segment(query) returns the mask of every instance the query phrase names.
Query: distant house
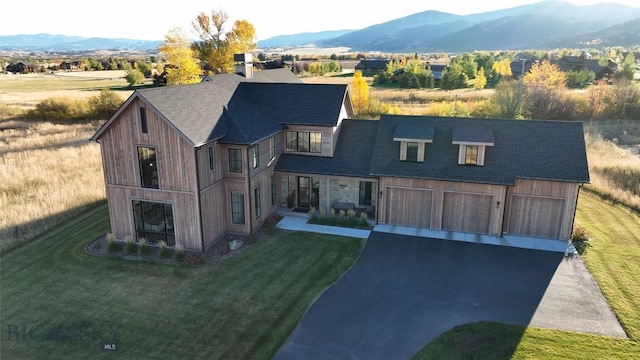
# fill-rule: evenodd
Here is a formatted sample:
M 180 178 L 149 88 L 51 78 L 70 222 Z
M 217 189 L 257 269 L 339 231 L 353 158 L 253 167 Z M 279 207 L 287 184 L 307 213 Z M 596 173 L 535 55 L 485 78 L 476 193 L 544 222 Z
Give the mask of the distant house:
M 9 64 L 5 67 L 7 72 L 16 73 L 32 73 L 39 72 L 41 68 L 41 66 L 36 64 L 26 64 L 22 62 L 20 62 L 13 64 L 14 63 Z
M 519 60 L 515 60 L 510 63 L 510 68 L 514 79 L 520 79 L 523 75 L 530 71 L 530 70 L 534 63 L 534 61 L 529 59 L 524 58 Z
M 386 68 L 390 61 L 389 59 L 362 59 L 355 67 L 355 71 L 360 70 L 364 76 L 370 77 L 376 75 L 381 72 L 386 70 Z
M 60 63 L 59 68 L 59 69 L 64 70 L 74 70 L 79 69 L 80 65 L 80 62 L 76 60 L 72 61 L 64 61 Z
M 444 70 L 447 68 L 447 64 L 439 64 L 435 63 L 431 64 L 432 63 L 426 63 L 426 68 L 431 70 L 431 74 L 436 82 L 442 79 L 442 75 Z
M 545 239 L 564 249 L 571 233 L 580 185 L 589 181 L 582 122 L 530 121 L 385 115 L 379 120 L 355 120 L 348 85 L 304 84 L 287 69 L 251 71 L 239 63 L 236 74 L 216 75 L 204 83 L 136 90 L 124 104 L 92 137 L 101 147 L 112 233 L 121 240 L 128 235 L 154 242 L 162 240 L 173 246 L 178 243 L 189 249 L 203 250 L 226 234 L 251 234 L 263 225 L 266 219 L 281 208 L 316 209 L 328 214 L 332 210 L 351 210 L 368 215 L 376 223 L 429 230 L 434 237 L 447 238 L 455 234 L 498 236 L 507 243 L 516 244 L 524 237 Z
M 565 56 L 553 62 L 558 65 L 560 69 L 564 72 L 574 71 L 589 70 L 595 73 L 595 79 L 597 80 L 610 78 L 615 72 L 617 68 L 617 64 L 609 59 L 606 65 L 601 65 L 599 59 L 589 59 L 584 56 Z

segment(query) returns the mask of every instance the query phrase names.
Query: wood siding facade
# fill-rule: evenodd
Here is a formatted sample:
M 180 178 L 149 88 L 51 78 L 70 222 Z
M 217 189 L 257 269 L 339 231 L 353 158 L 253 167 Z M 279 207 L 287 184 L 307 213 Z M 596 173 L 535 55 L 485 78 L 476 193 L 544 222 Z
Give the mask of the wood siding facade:
M 515 186 L 440 181 L 385 177 L 380 179 L 380 189 L 378 221 L 385 224 L 410 226 L 431 229 L 494 235 L 499 236 L 506 234 L 564 240 L 568 240 L 571 234 L 580 184 L 576 183 L 518 179 Z

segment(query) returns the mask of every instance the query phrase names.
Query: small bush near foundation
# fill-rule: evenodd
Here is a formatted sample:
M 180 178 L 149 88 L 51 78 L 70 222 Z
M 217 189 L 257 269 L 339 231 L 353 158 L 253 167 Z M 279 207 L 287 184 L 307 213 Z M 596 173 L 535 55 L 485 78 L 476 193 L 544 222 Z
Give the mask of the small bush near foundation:
M 228 243 L 226 243 L 222 245 L 219 250 L 220 255 L 226 255 L 230 253 L 230 251 L 231 251 Z
M 183 262 L 185 258 L 184 249 L 184 248 L 181 244 L 177 244 L 176 243 L 175 248 L 174 260 L 178 262 Z
M 245 243 L 251 245 L 256 243 L 258 238 L 257 238 L 256 234 L 251 234 L 247 236 L 245 240 Z
M 150 253 L 152 251 L 151 250 L 145 238 L 141 238 L 138 240 L 139 244 L 138 251 L 139 255 L 145 255 Z
M 184 257 L 184 263 L 186 264 L 193 265 L 197 265 L 202 264 L 206 261 L 205 260 L 201 255 L 195 252 L 188 252 Z
M 274 219 L 270 218 L 271 219 L 266 220 L 264 225 L 265 227 L 265 232 L 269 235 L 277 235 L 278 233 L 277 223 Z
M 113 253 L 113 252 L 117 252 L 121 250 L 121 245 L 119 244 L 115 241 L 115 237 L 112 233 L 108 233 L 106 236 L 106 241 L 107 245 L 106 247 L 108 252 Z
M 160 241 L 159 246 L 160 248 L 158 252 L 158 256 L 165 259 L 170 257 L 170 252 L 168 248 L 167 247 L 167 242 L 165 241 Z
M 586 252 L 588 247 L 590 246 L 589 241 L 590 243 L 590 237 L 588 231 L 582 226 L 578 225 L 574 227 L 571 238 L 572 243 L 576 249 L 577 253 L 581 255 Z
M 130 254 L 133 254 L 137 252 L 137 246 L 131 236 L 127 235 L 124 240 L 125 240 L 125 251 Z

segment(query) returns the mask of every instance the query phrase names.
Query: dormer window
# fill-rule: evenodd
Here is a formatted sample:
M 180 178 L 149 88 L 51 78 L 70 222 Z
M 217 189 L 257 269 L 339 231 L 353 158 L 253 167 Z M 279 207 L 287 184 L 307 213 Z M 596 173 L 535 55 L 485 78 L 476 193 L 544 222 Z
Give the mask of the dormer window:
M 423 126 L 411 126 L 407 123 L 401 123 L 396 128 L 393 140 L 400 142 L 400 160 L 410 162 L 424 162 L 426 143 L 433 143 L 433 137 L 434 131 L 433 127 Z
M 458 165 L 484 166 L 485 152 L 487 146 L 494 146 L 494 142 L 495 142 L 492 129 L 484 126 L 477 126 L 472 125 L 468 126 L 460 126 L 453 129 L 452 139 L 452 143 L 459 145 Z

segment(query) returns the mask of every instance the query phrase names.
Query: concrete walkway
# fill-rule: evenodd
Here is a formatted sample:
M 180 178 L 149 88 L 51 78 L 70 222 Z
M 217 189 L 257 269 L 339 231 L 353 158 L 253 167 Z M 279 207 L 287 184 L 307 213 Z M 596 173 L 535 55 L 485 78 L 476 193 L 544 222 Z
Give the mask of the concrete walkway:
M 567 259 L 559 251 L 543 251 L 504 246 L 496 246 L 465 241 L 446 241 L 387 232 L 371 231 L 365 249 L 352 269 L 319 297 L 275 356 L 276 359 L 316 359 L 339 358 L 366 359 L 407 359 L 438 335 L 456 326 L 477 321 L 491 321 L 590 333 L 626 339 L 626 335 L 599 289 L 579 257 Z M 279 227 L 302 231 L 313 231 L 346 236 L 365 237 L 366 231 L 306 224 L 306 218 L 293 219 L 286 217 L 280 222 Z
M 367 239 L 372 231 L 361 229 L 348 228 L 333 226 L 329 226 L 313 224 L 308 224 L 307 222 L 310 218 L 299 216 L 286 216 L 278 222 L 277 227 L 283 229 L 319 233 L 333 235 Z

